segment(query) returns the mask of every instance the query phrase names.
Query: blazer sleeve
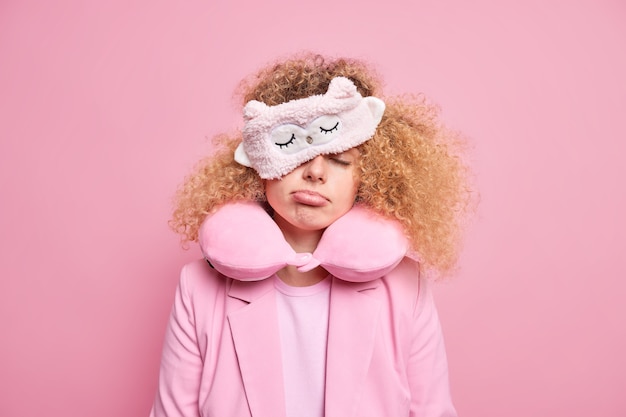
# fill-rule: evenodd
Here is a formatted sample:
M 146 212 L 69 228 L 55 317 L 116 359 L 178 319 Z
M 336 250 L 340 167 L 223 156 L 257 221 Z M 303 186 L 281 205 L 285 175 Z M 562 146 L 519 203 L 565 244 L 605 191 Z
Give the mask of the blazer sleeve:
M 428 281 L 420 277 L 418 295 L 413 318 L 412 341 L 409 360 L 408 379 L 411 392 L 411 400 L 410 417 L 456 417 L 457 414 L 451 400 L 448 377 L 448 368 L 444 342 L 439 320 Z
M 161 362 L 157 394 L 149 417 L 199 417 L 199 394 L 203 363 L 197 339 L 194 307 L 191 296 L 191 290 L 188 276 L 189 264 L 183 268 L 165 336 Z

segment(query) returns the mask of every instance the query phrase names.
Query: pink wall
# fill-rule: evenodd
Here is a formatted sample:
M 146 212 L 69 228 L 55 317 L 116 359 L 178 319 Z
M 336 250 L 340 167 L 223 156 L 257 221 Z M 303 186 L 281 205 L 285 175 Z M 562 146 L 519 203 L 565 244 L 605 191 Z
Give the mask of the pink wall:
M 626 306 L 625 228 L 626 55 L 626 6 L 618 0 L 547 1 L 416 1 L 348 2 L 325 0 L 298 6 L 288 1 L 109 2 L 4 0 L 0 5 L 0 416 L 146 416 L 155 390 L 162 337 L 180 266 L 199 252 L 180 250 L 177 237 L 166 228 L 172 192 L 196 160 L 209 151 L 208 136 L 235 127 L 239 119 L 230 96 L 239 79 L 271 58 L 302 48 L 366 58 L 377 62 L 391 92 L 424 91 L 441 105 L 447 122 L 470 135 L 482 204 L 468 238 L 458 277 L 436 287 L 448 347 L 453 391 L 460 414 L 467 417 L 586 416 L 626 416 Z

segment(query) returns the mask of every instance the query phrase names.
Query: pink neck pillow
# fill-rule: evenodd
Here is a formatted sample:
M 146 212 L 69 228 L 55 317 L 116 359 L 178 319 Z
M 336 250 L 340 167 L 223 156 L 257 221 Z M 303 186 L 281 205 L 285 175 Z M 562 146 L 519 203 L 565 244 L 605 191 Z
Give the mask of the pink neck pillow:
M 357 204 L 347 213 L 326 229 L 314 253 L 296 253 L 286 241 L 276 223 L 257 202 L 238 202 L 224 205 L 205 219 L 199 231 L 199 243 L 204 256 L 217 271 L 231 278 L 244 281 L 262 280 L 271 276 L 287 265 L 296 266 L 299 271 L 306 272 L 320 265 L 337 278 L 353 282 L 366 282 L 379 278 L 392 270 L 406 256 L 418 260 L 414 253 L 409 253 L 409 244 L 399 223 L 382 217 Z

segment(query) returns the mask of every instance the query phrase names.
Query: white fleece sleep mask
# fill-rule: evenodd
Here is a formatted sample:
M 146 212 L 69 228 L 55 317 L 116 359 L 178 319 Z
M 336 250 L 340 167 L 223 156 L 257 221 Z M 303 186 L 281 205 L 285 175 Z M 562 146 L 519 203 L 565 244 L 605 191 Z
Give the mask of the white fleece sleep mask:
M 381 99 L 374 97 L 362 97 L 351 80 L 344 77 L 337 77 L 332 79 L 326 93 L 271 106 L 255 100 L 248 102 L 243 109 L 244 118 L 243 139 L 235 152 L 235 160 L 242 165 L 254 168 L 262 179 L 277 179 L 287 174 L 300 165 L 320 155 L 344 152 L 367 141 L 373 136 L 385 110 L 385 104 Z

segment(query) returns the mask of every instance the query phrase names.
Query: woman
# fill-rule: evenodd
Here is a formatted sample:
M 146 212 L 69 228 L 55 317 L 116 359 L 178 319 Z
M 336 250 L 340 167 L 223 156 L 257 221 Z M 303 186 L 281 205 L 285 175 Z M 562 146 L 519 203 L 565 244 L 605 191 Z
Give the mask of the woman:
M 159 387 L 151 416 L 429 416 L 456 416 L 449 394 L 446 356 L 437 316 L 424 272 L 449 273 L 456 260 L 459 227 L 468 198 L 465 168 L 455 152 L 457 137 L 438 123 L 436 110 L 419 98 L 381 98 L 377 80 L 363 63 L 346 59 L 328 60 L 319 56 L 305 55 L 274 64 L 242 83 L 244 102 L 244 126 L 241 134 L 221 137 L 222 150 L 204 162 L 180 189 L 172 225 L 186 239 L 199 242 L 206 259 L 184 266 L 164 344 Z

